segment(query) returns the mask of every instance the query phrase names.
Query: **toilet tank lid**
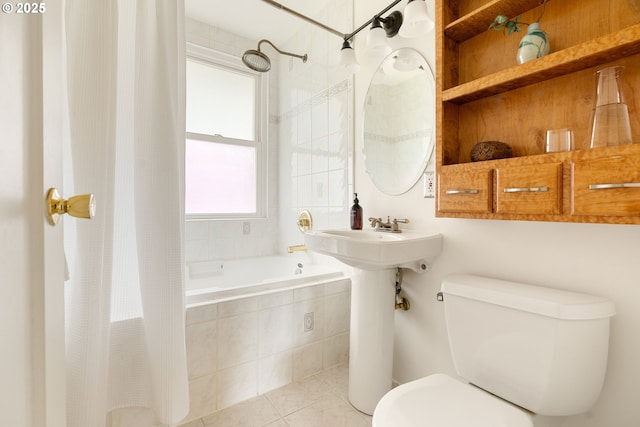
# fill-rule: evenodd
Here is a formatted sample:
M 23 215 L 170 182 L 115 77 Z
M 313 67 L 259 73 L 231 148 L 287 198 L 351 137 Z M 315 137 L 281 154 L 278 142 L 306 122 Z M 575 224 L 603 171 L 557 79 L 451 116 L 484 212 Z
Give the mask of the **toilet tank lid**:
M 612 301 L 604 297 L 538 286 L 468 274 L 452 274 L 444 278 L 442 282 L 442 291 L 444 295 L 454 295 L 506 307 L 560 319 L 575 320 L 601 319 L 615 315 L 615 307 Z

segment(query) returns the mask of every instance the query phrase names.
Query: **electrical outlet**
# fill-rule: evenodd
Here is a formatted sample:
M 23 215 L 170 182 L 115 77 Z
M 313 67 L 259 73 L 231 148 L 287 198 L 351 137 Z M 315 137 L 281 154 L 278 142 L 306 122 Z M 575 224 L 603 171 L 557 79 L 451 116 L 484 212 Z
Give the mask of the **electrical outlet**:
M 435 198 L 435 179 L 433 171 L 426 171 L 423 176 L 424 196 L 426 198 Z
M 305 313 L 304 316 L 304 332 L 312 331 L 314 328 L 314 314 L 315 313 L 311 312 L 309 313 Z
M 249 235 L 251 232 L 251 226 L 250 222 L 243 222 L 243 234 L 245 235 Z

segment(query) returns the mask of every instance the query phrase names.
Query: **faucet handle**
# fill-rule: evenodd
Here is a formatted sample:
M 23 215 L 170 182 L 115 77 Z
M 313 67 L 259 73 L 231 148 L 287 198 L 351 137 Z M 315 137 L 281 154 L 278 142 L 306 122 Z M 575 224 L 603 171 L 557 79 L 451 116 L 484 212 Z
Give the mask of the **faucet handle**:
M 410 222 L 409 219 L 394 219 L 393 222 L 394 224 L 401 223 L 405 223 L 405 224 Z
M 396 219 L 394 218 L 393 222 L 391 225 L 391 230 L 395 232 L 401 232 L 400 227 L 399 229 L 398 223 L 409 223 L 409 220 L 407 219 Z

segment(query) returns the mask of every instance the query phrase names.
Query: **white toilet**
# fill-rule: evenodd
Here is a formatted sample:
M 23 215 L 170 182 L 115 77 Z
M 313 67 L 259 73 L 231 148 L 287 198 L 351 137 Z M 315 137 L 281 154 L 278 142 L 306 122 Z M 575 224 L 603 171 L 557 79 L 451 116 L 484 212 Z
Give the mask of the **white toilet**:
M 615 313 L 614 304 L 606 298 L 470 275 L 457 274 L 446 277 L 441 285 L 451 351 L 456 371 L 468 384 L 443 374 L 436 374 L 401 385 L 387 393 L 375 407 L 372 427 L 530 427 L 540 425 L 550 419 L 546 416 L 568 416 L 588 411 L 597 401 L 605 378 L 609 336 L 609 320 Z

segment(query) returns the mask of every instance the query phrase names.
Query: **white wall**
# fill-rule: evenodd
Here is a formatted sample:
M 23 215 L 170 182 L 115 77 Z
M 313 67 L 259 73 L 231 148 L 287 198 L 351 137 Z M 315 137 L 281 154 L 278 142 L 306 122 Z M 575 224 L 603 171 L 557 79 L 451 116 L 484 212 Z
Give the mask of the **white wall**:
M 637 389 L 640 379 L 640 227 L 631 225 L 564 224 L 556 223 L 448 219 L 434 218 L 434 199 L 423 199 L 421 182 L 402 196 L 387 196 L 378 191 L 365 173 L 362 155 L 362 108 L 369 81 L 375 70 L 375 64 L 361 62 L 362 68 L 355 78 L 355 185 L 365 216 L 408 218 L 412 221 L 408 228 L 444 234 L 444 250 L 436 261 L 433 270 L 423 275 L 406 273 L 403 287 L 411 302 L 411 311 L 396 313 L 394 378 L 401 383 L 436 372 L 455 374 L 449 352 L 442 305 L 435 300 L 443 276 L 455 272 L 467 272 L 606 296 L 616 303 L 617 315 L 612 319 L 608 370 L 606 381 L 599 401 L 590 413 L 557 420 L 557 427 L 637 426 L 640 419 L 640 407 L 637 403 Z M 392 39 L 392 47 L 413 47 L 422 52 L 433 67 L 435 59 L 435 45 L 432 34 L 422 40 Z M 355 24 L 360 25 L 388 4 L 386 0 L 355 0 Z M 361 54 L 364 36 L 358 35 L 356 53 Z M 433 14 L 434 0 L 426 0 Z

